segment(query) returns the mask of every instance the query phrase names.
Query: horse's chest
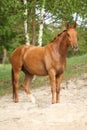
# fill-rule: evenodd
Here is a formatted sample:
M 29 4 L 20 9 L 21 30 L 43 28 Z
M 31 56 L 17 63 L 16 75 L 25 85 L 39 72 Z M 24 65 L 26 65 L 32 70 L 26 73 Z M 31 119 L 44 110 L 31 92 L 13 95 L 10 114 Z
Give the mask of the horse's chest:
M 56 72 L 56 74 L 60 74 L 64 72 L 65 66 L 65 65 L 56 64 L 54 68 L 55 68 Z

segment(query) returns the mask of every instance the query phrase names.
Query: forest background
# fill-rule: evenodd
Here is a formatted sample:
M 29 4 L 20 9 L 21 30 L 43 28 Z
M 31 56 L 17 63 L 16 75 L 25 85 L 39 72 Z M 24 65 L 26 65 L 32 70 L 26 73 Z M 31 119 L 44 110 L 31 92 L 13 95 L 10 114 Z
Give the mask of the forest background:
M 0 0 L 0 62 L 2 61 L 3 53 L 3 49 L 6 49 L 8 53 L 7 53 L 9 58 L 13 50 L 21 45 L 26 44 L 25 23 L 26 21 L 27 25 L 27 31 L 29 43 L 32 45 L 40 46 L 44 46 L 48 44 L 56 35 L 64 30 L 66 22 L 70 22 L 71 25 L 73 25 L 74 21 L 76 21 L 78 25 L 77 27 L 78 37 L 79 50 L 77 54 L 75 55 L 81 55 L 87 53 L 87 0 L 81 0 L 83 1 L 77 0 L 72 0 L 74 1 L 68 0 L 43 0 Z M 68 56 L 69 57 L 74 55 L 74 54 L 71 49 L 69 49 Z M 40 37 L 42 41 L 41 44 L 39 41 L 41 40 L 39 39 Z M 42 30 L 39 29 L 41 29 L 40 27 L 42 24 Z M 39 35 L 42 33 L 42 36 Z

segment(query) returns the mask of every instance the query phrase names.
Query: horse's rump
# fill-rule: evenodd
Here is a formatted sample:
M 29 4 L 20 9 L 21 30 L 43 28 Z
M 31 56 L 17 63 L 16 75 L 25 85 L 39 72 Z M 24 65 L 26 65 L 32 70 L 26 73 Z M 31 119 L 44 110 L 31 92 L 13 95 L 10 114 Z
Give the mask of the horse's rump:
M 21 46 L 13 51 L 12 55 L 11 55 L 10 59 L 12 66 L 13 70 L 16 69 L 14 70 L 21 68 L 21 67 L 23 63 L 23 56 L 26 51 L 30 46 L 24 45 L 22 46 Z

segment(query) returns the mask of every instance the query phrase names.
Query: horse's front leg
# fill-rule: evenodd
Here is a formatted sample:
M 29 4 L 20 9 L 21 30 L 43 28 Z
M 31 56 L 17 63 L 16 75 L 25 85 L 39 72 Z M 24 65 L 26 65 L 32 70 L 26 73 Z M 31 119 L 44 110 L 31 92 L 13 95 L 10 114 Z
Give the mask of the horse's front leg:
M 51 69 L 49 72 L 50 82 L 51 86 L 52 98 L 52 104 L 56 103 L 56 74 L 54 69 Z
M 56 103 L 59 103 L 60 101 L 60 84 L 62 80 L 63 76 L 63 72 L 61 75 L 57 76 L 56 83 Z

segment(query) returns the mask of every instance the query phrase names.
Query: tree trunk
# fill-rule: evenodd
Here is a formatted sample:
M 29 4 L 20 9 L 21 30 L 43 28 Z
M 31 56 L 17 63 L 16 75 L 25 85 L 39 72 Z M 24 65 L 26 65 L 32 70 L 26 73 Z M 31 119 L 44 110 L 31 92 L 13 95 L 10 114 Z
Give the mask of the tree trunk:
M 36 21 L 37 20 L 33 19 L 32 24 L 32 45 L 35 45 L 36 43 Z
M 8 59 L 7 58 L 7 50 L 5 48 L 3 51 L 3 55 L 2 64 L 5 64 L 6 63 Z
M 29 45 L 30 45 L 30 41 L 28 33 L 28 28 L 27 17 L 28 13 L 27 6 L 27 0 L 23 0 L 24 4 L 26 7 L 24 14 L 26 18 L 24 22 L 24 26 L 25 34 L 26 44 Z
M 77 13 L 76 12 L 75 22 L 77 22 L 79 14 Z
M 40 24 L 39 35 L 38 42 L 39 46 L 42 46 L 42 38 L 43 32 L 44 20 L 44 16 L 45 12 L 44 8 L 45 4 L 45 0 L 43 0 L 43 3 L 40 15 Z
M 36 43 L 36 0 L 34 0 L 34 5 L 32 11 L 32 45 L 35 45 Z

